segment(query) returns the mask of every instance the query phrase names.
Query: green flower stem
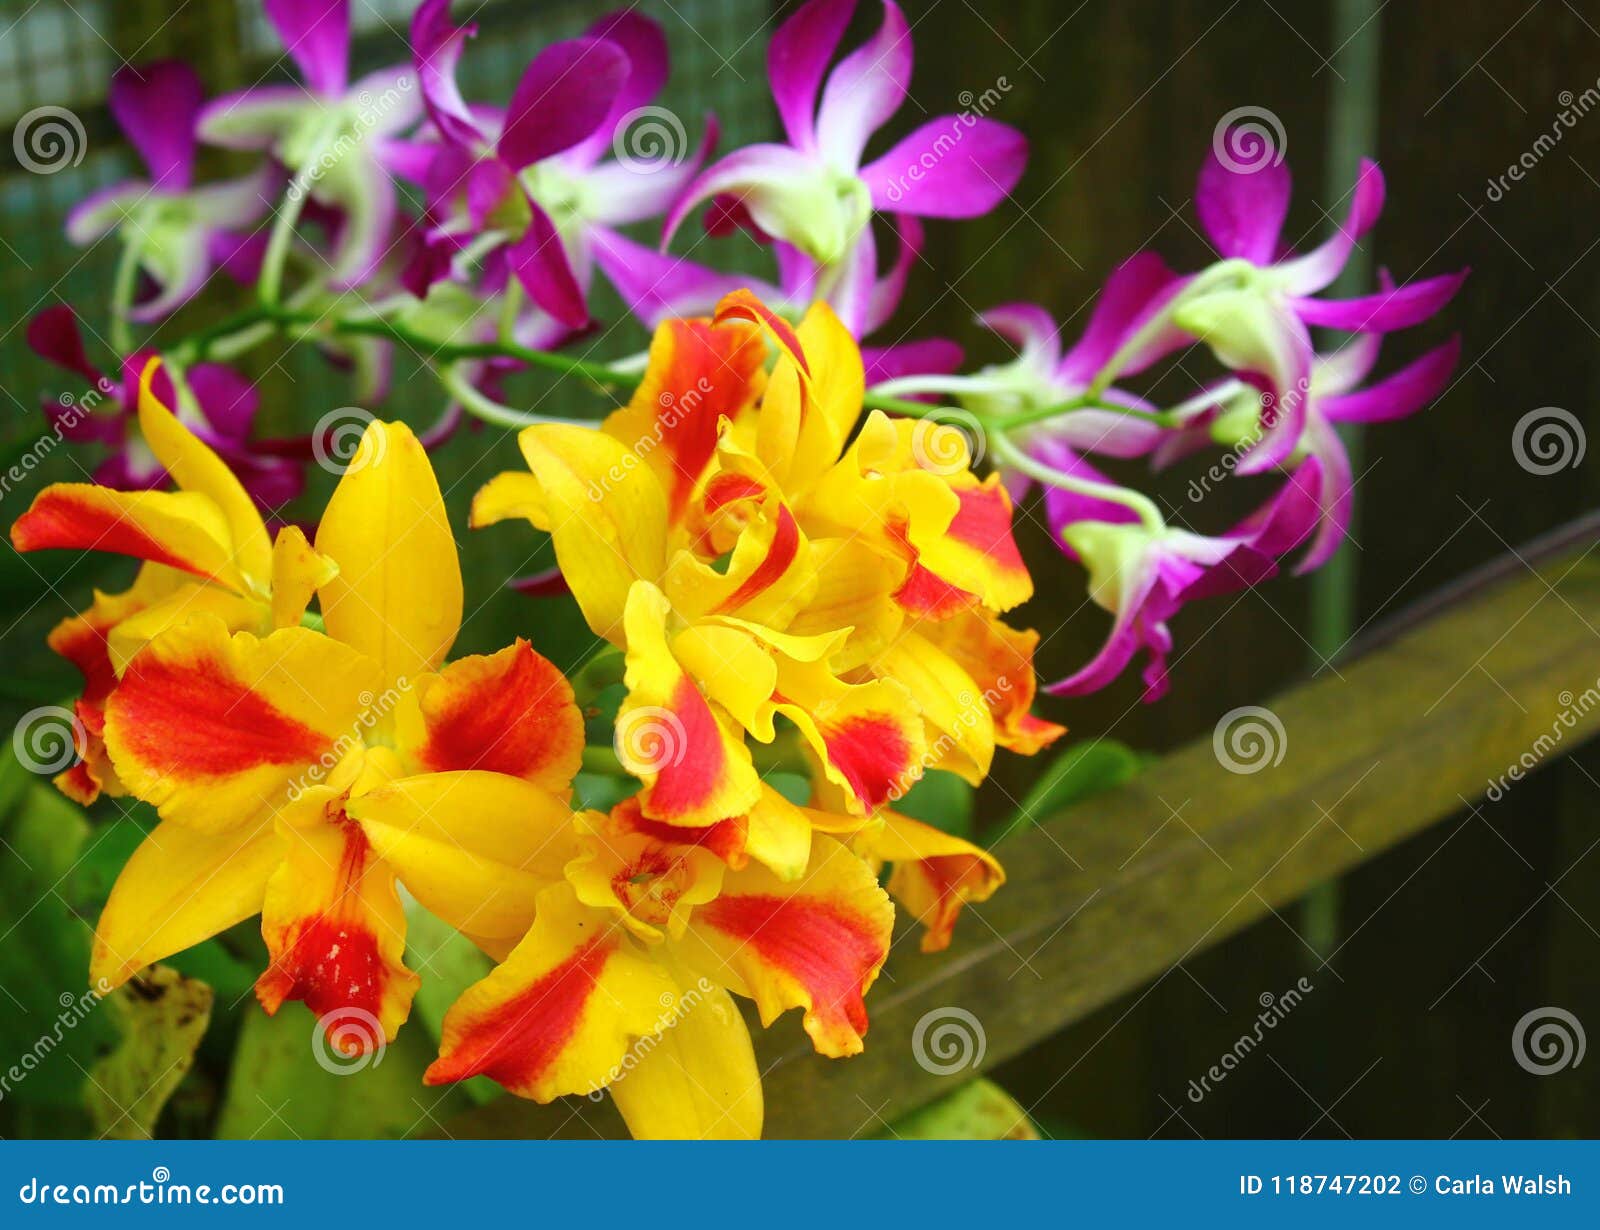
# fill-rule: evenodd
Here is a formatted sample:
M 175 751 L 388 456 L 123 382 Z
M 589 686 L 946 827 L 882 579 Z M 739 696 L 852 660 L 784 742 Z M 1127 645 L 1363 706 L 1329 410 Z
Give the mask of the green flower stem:
M 1083 479 L 1042 463 L 1022 450 L 1002 432 L 996 432 L 988 439 L 998 461 L 1042 483 L 1088 497 L 1120 504 L 1132 510 L 1146 527 L 1155 532 L 1163 532 L 1166 528 L 1165 520 L 1154 502 L 1141 493 L 1129 488 Z
M 257 289 L 261 305 L 268 310 L 275 308 L 280 299 L 284 267 L 296 225 L 303 209 L 311 183 L 303 170 L 296 174 L 276 215 L 261 269 Z M 315 165 L 315 158 L 307 160 L 307 165 Z
M 119 356 L 124 357 L 133 351 L 133 342 L 129 318 L 139 270 L 138 249 L 130 242 L 124 242 L 116 270 L 111 306 L 110 339 L 113 348 Z

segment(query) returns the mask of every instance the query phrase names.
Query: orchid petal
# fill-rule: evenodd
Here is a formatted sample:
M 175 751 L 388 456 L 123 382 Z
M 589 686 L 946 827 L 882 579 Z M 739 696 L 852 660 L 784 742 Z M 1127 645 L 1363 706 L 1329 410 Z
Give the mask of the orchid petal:
M 539 53 L 524 73 L 515 90 L 498 144 L 499 155 L 515 171 L 567 150 L 592 134 L 604 122 L 627 78 L 629 67 L 626 52 L 611 42 L 585 38 L 551 44 Z
M 317 92 L 330 97 L 342 95 L 347 83 L 350 24 L 349 0 L 263 0 L 263 6 L 289 54 L 299 67 L 304 80 Z
M 855 0 L 809 0 L 778 28 L 768 46 L 767 65 L 773 96 L 790 143 L 803 152 L 815 150 L 817 96 L 825 70 L 846 30 L 855 7 Z
M 165 61 L 143 67 L 127 66 L 114 73 L 106 102 L 121 128 L 141 154 L 156 188 L 169 191 L 185 189 L 191 181 L 197 142 L 195 123 L 203 102 L 203 86 L 192 68 L 178 61 Z
M 1010 193 L 1020 178 L 1026 163 L 1028 150 L 1026 138 L 1011 126 L 985 118 L 965 114 L 941 116 L 925 123 L 860 172 L 878 208 L 929 217 L 968 218 L 985 214 Z
M 414 58 L 425 106 L 434 126 L 446 140 L 460 146 L 471 147 L 486 137 L 460 92 L 456 79 L 457 64 L 466 40 L 477 35 L 477 24 L 454 27 L 449 15 L 451 0 L 425 0 L 413 16 L 410 32 Z
M 1345 266 L 1357 242 L 1375 223 L 1382 211 L 1385 194 L 1384 178 L 1377 165 L 1363 158 L 1346 220 L 1336 230 L 1333 236 L 1305 255 L 1281 262 L 1276 266 L 1274 274 L 1277 285 L 1292 295 L 1310 295 L 1332 283 Z
M 1413 326 L 1431 317 L 1445 306 L 1463 283 L 1470 270 L 1422 280 L 1375 294 L 1347 300 L 1331 300 L 1297 297 L 1290 300 L 1292 307 L 1306 324 L 1356 332 L 1385 333 Z
M 1107 281 L 1093 309 L 1083 335 L 1063 356 L 1056 375 L 1065 384 L 1087 385 L 1186 280 L 1168 268 L 1159 255 L 1139 252 L 1119 266 Z M 1121 363 L 1118 375 L 1134 375 L 1189 342 L 1181 330 L 1169 326 L 1147 339 Z
M 1459 361 L 1461 346 L 1459 335 L 1448 341 L 1381 381 L 1363 390 L 1326 399 L 1320 407 L 1330 420 L 1367 423 L 1389 421 L 1409 416 L 1433 400 L 1442 391 Z
M 1247 260 L 1262 267 L 1271 263 L 1277 254 L 1280 233 L 1287 214 L 1291 192 L 1291 176 L 1278 151 L 1269 144 L 1263 148 L 1267 160 L 1252 156 L 1242 161 L 1224 161 L 1215 142 L 1200 170 L 1196 191 L 1196 210 L 1201 226 L 1221 256 Z M 1234 150 L 1238 127 L 1225 133 L 1220 144 L 1223 150 Z
M 151 196 L 152 187 L 146 180 L 123 181 L 92 193 L 70 209 L 66 217 L 64 232 L 71 243 L 81 247 L 93 243 L 121 225 Z
M 534 302 L 559 321 L 572 328 L 584 328 L 589 318 L 583 288 L 555 225 L 543 208 L 530 199 L 531 217 L 525 234 L 506 250 L 513 271 Z
M 669 59 L 667 43 L 659 23 L 629 8 L 611 13 L 592 24 L 584 33 L 584 37 L 607 41 L 619 47 L 626 54 L 629 69 L 607 116 L 590 135 L 567 151 L 567 160 L 577 168 L 591 167 L 622 134 L 618 129 L 623 121 L 651 102 L 667 83 Z
M 911 77 L 913 53 L 909 29 L 904 15 L 894 0 L 884 0 L 884 19 L 875 36 L 847 56 L 829 73 L 818 109 L 816 135 L 818 149 L 836 169 L 855 171 L 871 135 L 892 117 L 905 99 Z

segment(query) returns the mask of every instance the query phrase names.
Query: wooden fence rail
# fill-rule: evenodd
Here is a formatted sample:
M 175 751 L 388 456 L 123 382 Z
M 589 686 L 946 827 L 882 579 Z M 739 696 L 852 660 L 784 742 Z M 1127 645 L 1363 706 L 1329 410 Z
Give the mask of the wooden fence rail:
M 1016 836 L 998 848 L 1011 879 L 995 899 L 964 917 L 950 952 L 929 958 L 902 940 L 868 1003 L 873 1021 L 866 1055 L 838 1063 L 813 1056 L 795 1019 L 757 1036 L 766 1076 L 769 1137 L 831 1137 L 870 1133 L 972 1078 L 973 1068 L 942 1076 L 915 1062 L 911 1037 L 919 1019 L 940 1008 L 961 1007 L 978 1018 L 985 1040 L 984 1067 L 1005 1060 L 1302 895 L 1308 887 L 1374 856 L 1425 827 L 1475 804 L 1512 766 L 1560 756 L 1600 730 L 1600 567 L 1587 551 L 1566 553 L 1463 600 L 1354 662 L 1289 691 L 1266 706 L 1281 727 L 1282 761 L 1248 773 L 1228 771 L 1208 738 L 1164 758 L 1134 782 Z M 452 1136 L 586 1136 L 621 1132 L 611 1105 L 578 1100 L 542 1107 L 506 1097 L 448 1123 Z M 1325 958 L 1337 973 L 1338 950 Z

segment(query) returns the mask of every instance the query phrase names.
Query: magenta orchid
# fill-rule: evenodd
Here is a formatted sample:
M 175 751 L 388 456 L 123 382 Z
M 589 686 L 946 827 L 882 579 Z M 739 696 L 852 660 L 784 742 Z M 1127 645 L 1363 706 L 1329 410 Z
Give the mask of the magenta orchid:
M 95 482 L 118 489 L 139 491 L 164 485 L 167 473 L 139 434 L 137 415 L 139 375 L 154 352 L 141 349 L 124 358 L 116 378 L 103 374 L 89 359 L 75 312 L 64 304 L 41 311 L 28 323 L 27 344 L 42 358 L 82 379 L 90 387 L 87 393 L 44 399 L 43 408 L 57 436 L 74 444 L 101 446 L 107 454 L 92 473 Z M 259 402 L 257 390 L 233 369 L 217 363 L 197 363 L 183 373 L 181 386 L 175 386 L 167 369 L 157 374 L 156 389 L 164 404 L 175 407 L 184 424 L 228 461 L 260 507 L 273 509 L 298 495 L 302 485 L 302 470 L 294 462 L 253 449 L 248 440 Z
M 1059 488 L 1047 492 L 1049 519 L 1068 554 L 1080 560 L 1088 571 L 1090 599 L 1115 617 L 1110 634 L 1098 655 L 1078 671 L 1046 688 L 1053 695 L 1082 695 L 1107 686 L 1142 649 L 1147 657 L 1142 673 L 1145 701 L 1157 701 L 1167 690 L 1167 658 L 1174 644 L 1168 621 L 1188 602 L 1249 589 L 1277 573 L 1277 558 L 1302 543 L 1317 521 L 1322 462 L 1313 457 L 1303 461 L 1276 496 L 1228 533 L 1211 538 L 1175 528 L 1153 528 L 1123 505 Z M 1062 445 L 1047 444 L 1043 452 L 1057 468 L 1093 482 L 1108 482 Z
M 473 235 L 484 252 L 499 249 L 511 272 L 541 310 L 573 330 L 588 324 L 587 292 L 596 256 L 627 243 L 613 228 L 663 215 L 695 174 L 715 140 L 716 124 L 709 118 L 699 152 L 665 149 L 666 157 L 636 157 L 623 148 L 615 159 L 601 159 L 622 140 L 629 122 L 643 114 L 665 83 L 669 66 L 665 37 L 654 21 L 627 11 L 600 18 L 583 37 L 547 46 L 527 67 L 504 114 L 466 104 L 455 81 L 455 65 L 475 26 L 455 27 L 449 16 L 450 0 L 425 0 L 412 23 L 413 48 L 428 114 L 442 141 L 424 176 L 432 211 L 446 216 L 435 225 L 430 244 L 455 249 L 454 235 Z M 443 273 L 438 263 L 423 284 Z
M 150 178 L 122 181 L 91 195 L 68 213 L 67 238 L 83 247 L 116 230 L 124 245 L 124 269 L 147 279 L 155 292 L 131 302 L 139 287 L 126 276 L 119 287 L 117 314 L 142 323 L 158 320 L 192 298 L 219 264 L 244 281 L 255 276 L 244 234 L 269 209 L 277 178 L 269 167 L 247 177 L 196 187 L 193 182 L 197 145 L 196 122 L 203 100 L 203 88 L 194 71 L 184 64 L 167 61 L 141 67 L 126 67 L 114 73 L 107 100 L 111 112 L 144 161 Z
M 399 136 L 419 119 L 423 108 L 412 70 L 407 64 L 383 69 L 353 83 L 349 81 L 350 0 L 263 0 L 264 8 L 288 52 L 300 69 L 304 84 L 259 86 L 218 98 L 204 108 L 198 120 L 203 140 L 229 148 L 270 152 L 294 176 L 275 234 L 286 245 L 295 218 L 308 198 L 331 211 L 337 238 L 325 259 L 327 280 L 335 289 L 359 285 L 375 271 L 392 243 L 398 208 L 393 175 L 414 167 L 424 153 Z M 281 246 L 268 260 L 282 260 Z
M 1416 325 L 1439 311 L 1459 289 L 1467 271 L 1439 276 L 1348 301 L 1314 298 L 1340 275 L 1359 239 L 1373 226 L 1382 211 L 1386 185 L 1376 164 L 1363 159 L 1346 218 L 1327 241 L 1303 255 L 1284 254 L 1281 235 L 1291 196 L 1290 172 L 1281 158 L 1261 160 L 1261 166 L 1225 161 L 1213 147 L 1202 167 L 1195 196 L 1200 224 L 1224 260 L 1194 278 L 1171 315 L 1177 325 L 1211 347 L 1219 362 L 1259 384 L 1271 397 L 1262 403 L 1260 440 L 1240 459 L 1239 473 L 1261 473 L 1287 461 L 1299 445 L 1307 422 L 1306 407 L 1314 353 L 1308 327 L 1321 326 L 1350 331 L 1385 333 Z
M 878 33 L 824 76 L 854 11 L 856 0 L 808 0 L 774 35 L 767 54 L 772 93 L 789 143 L 754 144 L 712 164 L 690 185 L 666 219 L 664 243 L 695 207 L 712 200 L 711 228 L 722 229 L 735 222 L 790 246 L 817 267 L 795 282 L 809 281 L 824 295 L 838 278 L 866 287 L 878 276 L 870 222 L 875 211 L 943 218 L 972 218 L 988 212 L 1015 187 L 1026 161 L 1027 142 L 1014 128 L 972 113 L 931 118 L 871 163 L 861 165 L 868 140 L 897 113 L 908 92 L 913 58 L 909 27 L 894 0 L 884 0 L 884 18 Z

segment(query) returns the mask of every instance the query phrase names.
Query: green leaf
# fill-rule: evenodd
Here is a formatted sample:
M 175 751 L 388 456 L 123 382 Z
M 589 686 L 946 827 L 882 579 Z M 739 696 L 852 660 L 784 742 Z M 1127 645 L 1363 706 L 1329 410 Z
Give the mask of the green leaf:
M 383 1139 L 425 1135 L 440 1121 L 471 1106 L 471 1100 L 456 1087 L 429 1088 L 422 1085 L 422 1074 L 436 1052 L 425 1027 L 411 1020 L 388 1047 L 354 1059 L 344 1057 L 323 1039 L 315 1018 L 300 1003 L 289 1003 L 271 1018 L 258 1010 L 246 1014 L 215 1134 L 220 1139 Z
M 486 976 L 493 968 L 494 962 L 466 937 L 412 901 L 407 902 L 408 964 L 421 975 L 421 983 L 413 1003 L 412 1019 L 426 1028 L 436 1046 L 441 1037 L 444 1015 L 466 989 Z M 458 1085 L 472 1101 L 480 1105 L 503 1095 L 499 1086 L 487 1078 L 479 1077 Z
M 1045 769 L 1002 831 L 1002 836 L 1024 829 L 1092 796 L 1111 790 L 1133 779 L 1145 765 L 1146 759 L 1132 749 L 1116 741 L 1103 739 L 1068 745 Z
M 927 772 L 895 805 L 896 810 L 955 836 L 972 840 L 974 832 L 973 817 L 973 788 L 955 774 L 933 770 Z
M 1010 1095 L 990 1080 L 979 1078 L 964 1085 L 937 1101 L 893 1123 L 882 1136 L 897 1139 L 952 1140 L 1037 1140 L 1041 1135 L 1026 1112 Z
M 162 1109 L 194 1063 L 196 1051 L 209 1023 L 213 997 L 210 986 L 158 964 L 132 979 L 104 1001 L 106 1013 L 117 1023 L 123 1037 L 117 1047 L 94 1065 L 84 1091 L 93 1129 L 102 1139 L 151 1139 Z
M 95 1010 L 99 999 L 87 987 L 90 929 L 72 909 L 60 890 L 90 835 L 82 810 L 37 778 L 16 791 L 12 750 L 7 746 L 0 781 L 11 783 L 17 811 L 0 823 L 0 1057 L 0 1108 L 44 1107 L 46 1117 L 34 1120 L 38 1130 L 57 1135 L 80 1133 L 85 1125 L 82 1097 L 84 1075 L 100 1053 L 115 1041 L 115 1030 L 107 1015 Z

